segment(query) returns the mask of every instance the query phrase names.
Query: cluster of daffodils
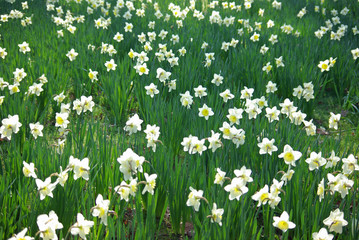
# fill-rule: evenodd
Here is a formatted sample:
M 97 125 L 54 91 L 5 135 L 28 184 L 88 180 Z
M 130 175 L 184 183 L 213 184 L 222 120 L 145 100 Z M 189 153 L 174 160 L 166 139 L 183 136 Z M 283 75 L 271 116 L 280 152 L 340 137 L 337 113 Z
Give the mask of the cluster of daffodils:
M 321 70 L 321 72 L 327 71 L 327 72 L 329 71 L 331 67 L 333 67 L 336 62 L 336 58 L 333 59 L 332 56 L 331 58 L 323 61 L 320 61 L 319 65 L 318 63 L 318 66 Z
M 314 87 L 312 83 L 313 82 L 308 82 L 310 83 L 305 83 L 304 82 L 303 87 L 300 85 L 297 87 L 293 89 L 293 96 L 298 97 L 296 98 L 300 99 L 303 97 L 307 102 L 314 98 Z
M 193 206 L 193 207 L 195 211 L 199 211 L 200 204 L 200 200 L 204 200 L 205 202 L 209 204 L 208 200 L 204 197 L 203 196 L 203 191 L 201 190 L 197 190 L 191 187 L 190 186 L 190 191 L 191 191 L 188 196 L 188 201 L 187 199 L 186 205 L 190 207 Z M 211 215 L 208 215 L 207 218 L 210 218 L 212 223 L 216 223 L 220 225 L 218 226 L 222 226 L 222 216 L 224 212 L 224 209 L 218 208 L 216 203 L 213 203 L 213 206 L 211 210 Z
M 146 133 L 147 147 L 152 148 L 153 152 L 157 151 L 156 150 L 157 143 L 163 143 L 158 139 L 160 135 L 160 129 L 161 128 L 156 125 L 151 125 L 147 124 L 146 128 L 144 131 L 145 135 Z M 125 125 L 124 130 L 130 135 L 136 133 L 142 129 L 141 125 L 143 121 L 144 120 L 141 120 L 137 114 L 136 114 L 131 117 L 128 120 Z
M 68 132 L 67 128 L 70 123 L 69 118 L 71 111 L 71 103 L 67 104 L 63 103 L 66 97 L 66 96 L 63 91 L 61 93 L 55 96 L 54 99 L 57 103 L 57 105 L 60 105 L 60 112 L 57 112 L 55 118 L 55 127 L 58 127 L 58 131 L 60 135 L 60 139 L 59 137 L 56 144 L 58 154 L 59 153 L 62 153 L 63 147 L 64 149 L 66 138 L 66 134 L 67 136 Z M 92 96 L 87 97 L 85 96 L 81 96 L 81 98 L 73 101 L 73 111 L 74 109 L 79 116 L 82 112 L 86 112 L 88 111 L 92 112 L 95 104 L 92 100 Z
M 13 115 L 15 116 L 8 115 L 8 118 L 4 118 L 2 121 L 2 125 L 0 128 L 1 139 L 2 138 L 6 138 L 11 141 L 11 137 L 13 133 L 15 134 L 19 132 L 20 128 L 22 125 L 19 121 L 19 116 L 17 115 Z
M 30 177 L 34 178 L 36 183 L 38 192 L 40 196 L 40 200 L 44 199 L 48 196 L 52 198 L 53 196 L 53 191 L 59 183 L 63 188 L 68 178 L 68 173 L 72 170 L 74 174 L 73 176 L 74 180 L 81 178 L 85 179 L 87 182 L 89 179 L 90 170 L 89 163 L 89 159 L 85 158 L 81 160 L 70 156 L 69 162 L 68 166 L 64 170 L 60 166 L 60 172 L 52 174 L 47 178 L 43 181 L 37 177 L 36 170 L 34 163 L 29 163 L 23 162 L 23 168 L 22 170 L 25 177 Z M 53 183 L 51 179 L 52 177 L 56 177 L 56 179 Z
M 142 165 L 145 161 L 145 158 L 136 154 L 132 149 L 128 148 L 117 160 L 120 164 L 120 170 L 122 174 L 123 172 L 124 177 L 124 181 L 119 185 L 114 188 L 115 192 L 119 194 L 122 200 L 129 201 L 129 196 L 135 196 L 138 189 L 138 186 L 142 184 L 146 186 L 143 189 L 142 194 L 148 192 L 152 195 L 154 194 L 154 190 L 156 183 L 157 174 L 148 175 L 147 173 L 144 173 L 145 181 L 137 182 L 137 178 L 133 176 L 135 176 L 139 173 L 143 173 L 143 169 Z
M 348 195 L 349 191 L 354 185 L 354 181 L 350 179 L 353 175 L 355 171 L 359 171 L 358 161 L 352 153 L 346 158 L 342 158 L 342 170 L 327 174 L 327 181 L 326 185 L 329 192 L 332 196 L 336 192 L 340 193 L 340 194 L 343 199 Z M 340 161 L 340 158 L 336 156 L 334 151 L 332 151 L 330 156 L 326 159 L 321 156 L 321 152 L 319 153 L 312 152 L 309 157 L 306 161 L 309 165 L 310 172 L 311 171 L 325 165 L 325 168 L 335 168 Z M 325 198 L 325 182 L 323 178 L 318 186 L 317 191 L 318 196 L 320 201 Z

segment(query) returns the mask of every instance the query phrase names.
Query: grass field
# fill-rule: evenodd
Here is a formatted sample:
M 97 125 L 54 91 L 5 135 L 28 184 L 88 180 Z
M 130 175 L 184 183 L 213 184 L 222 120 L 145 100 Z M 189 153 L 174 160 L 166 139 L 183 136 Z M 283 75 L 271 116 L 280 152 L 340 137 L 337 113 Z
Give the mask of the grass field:
M 0 239 L 272 239 L 359 239 L 358 192 L 359 118 L 359 2 L 355 0 L 291 0 L 201 1 L 135 0 L 131 1 L 113 0 L 0 0 L 0 209 Z

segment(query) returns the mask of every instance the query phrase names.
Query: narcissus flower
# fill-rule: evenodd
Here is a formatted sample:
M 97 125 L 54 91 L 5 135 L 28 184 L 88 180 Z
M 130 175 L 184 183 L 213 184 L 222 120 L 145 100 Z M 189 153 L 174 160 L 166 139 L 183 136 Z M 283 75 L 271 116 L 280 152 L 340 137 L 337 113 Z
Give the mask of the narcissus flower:
M 317 190 L 317 194 L 319 197 L 319 202 L 321 202 L 324 197 L 324 189 L 325 191 L 324 186 L 324 178 L 323 178 L 318 186 Z
M 320 64 L 319 62 L 318 66 L 321 70 L 321 72 L 328 71 L 329 71 L 330 67 L 329 60 L 324 60 L 326 61 L 320 61 Z
M 262 206 L 260 205 L 265 205 L 270 199 L 270 197 L 268 185 L 265 185 L 265 186 L 253 195 L 252 198 L 254 201 L 258 201 L 257 207 Z
M 284 146 L 284 151 L 277 157 L 282 158 L 283 158 L 286 164 L 294 166 L 296 166 L 295 163 L 302 155 L 302 153 L 298 151 L 294 151 L 291 147 L 291 146 L 287 144 L 287 145 Z
M 222 143 L 220 139 L 220 133 L 215 133 L 212 129 L 211 131 L 212 136 L 208 138 L 208 140 L 209 144 L 208 149 L 212 149 L 212 152 L 214 152 L 223 145 L 222 144 Z
M 23 169 L 22 169 L 25 176 L 26 177 L 32 177 L 36 179 L 37 177 L 36 173 L 35 172 L 35 168 L 34 163 L 31 163 L 29 164 L 24 161 L 23 160 L 23 165 L 24 165 Z
M 87 181 L 89 180 L 89 175 L 90 169 L 89 164 L 89 160 L 88 158 L 84 158 L 83 160 L 77 162 L 74 167 L 74 180 L 75 180 L 82 177 L 84 179 Z
M 77 221 L 71 228 L 71 234 L 74 235 L 80 235 L 81 238 L 85 240 L 87 239 L 86 236 L 90 232 L 90 228 L 94 225 L 94 222 L 92 221 L 85 220 L 84 216 L 80 213 L 78 213 L 77 216 Z
M 187 107 L 188 110 L 191 106 L 193 102 L 193 97 L 191 96 L 189 91 L 187 91 L 183 94 L 180 94 L 181 98 L 180 99 L 182 106 Z
M 221 98 L 222 97 L 224 102 L 227 102 L 229 100 L 234 98 L 234 97 L 233 93 L 232 95 L 229 89 L 226 89 L 224 92 L 220 93 Z
M 221 170 L 220 168 L 216 168 L 217 173 L 216 173 L 215 177 L 214 184 L 220 184 L 218 185 L 222 186 L 225 180 L 225 178 L 226 172 L 222 171 Z
M 157 174 L 147 175 L 149 174 L 145 173 L 144 174 L 146 180 L 146 184 L 142 192 L 142 194 L 143 194 L 147 192 L 149 192 L 152 196 L 154 193 L 154 189 L 156 185 L 156 182 Z
M 309 170 L 311 171 L 315 169 L 320 169 L 318 168 L 326 164 L 326 159 L 321 156 L 321 152 L 317 153 L 313 152 L 311 152 L 310 157 L 305 160 L 309 165 Z
M 89 71 L 88 75 L 91 81 L 91 82 L 96 81 L 99 79 L 97 78 L 98 72 L 96 71 L 92 71 L 90 68 Z
M 147 63 L 141 63 L 143 64 L 138 63 L 138 65 L 137 63 L 135 67 L 134 65 L 134 68 L 139 75 L 142 76 L 143 74 L 148 75 L 149 71 L 149 69 L 147 67 Z
M 129 119 L 126 123 L 126 127 L 125 125 L 124 130 L 128 132 L 131 136 L 132 133 L 136 133 L 137 131 L 141 131 L 141 125 L 143 121 L 143 119 L 142 121 L 136 113 L 135 115 L 130 118 Z
M 53 195 L 52 192 L 55 188 L 57 184 L 57 182 L 53 183 L 51 183 L 51 177 L 49 177 L 44 181 L 37 179 L 35 180 L 36 182 L 37 187 L 40 194 L 40 200 L 42 200 L 47 196 L 51 197 L 52 199 Z
M 71 49 L 66 55 L 70 60 L 71 61 L 75 60 L 78 55 L 77 51 L 76 53 L 74 49 Z
M 7 240 L 31 240 L 35 239 L 33 237 L 25 236 L 28 229 L 26 228 L 24 229 L 20 232 L 17 234 L 13 234 L 15 235 Z
M 341 115 L 342 114 L 335 114 L 331 112 L 330 111 L 330 115 L 331 115 L 329 119 L 329 128 L 334 128 L 336 131 L 338 128 L 338 122 L 340 121 Z
M 205 96 L 207 96 L 207 91 L 206 93 L 207 88 L 206 88 L 201 85 L 200 85 L 196 88 L 194 88 L 195 93 L 195 97 L 197 97 L 201 98 Z
M 285 211 L 280 215 L 282 216 L 278 217 L 274 216 L 273 219 L 274 221 L 273 226 L 278 228 L 284 232 L 285 232 L 289 229 L 291 229 L 295 228 L 296 225 L 292 222 L 289 221 L 289 216 L 287 212 Z
M 260 148 L 259 152 L 261 155 L 264 154 L 269 153 L 267 154 L 272 155 L 272 152 L 274 152 L 278 150 L 278 148 L 274 145 L 275 139 L 268 140 L 270 139 L 267 138 L 265 138 L 261 141 L 263 142 L 258 143 L 258 147 Z
M 8 115 L 8 118 L 4 118 L 2 121 L 2 125 L 0 128 L 1 139 L 2 138 L 8 138 L 10 141 L 12 133 L 17 133 L 22 125 L 19 121 L 19 119 L 18 115 L 13 115 L 15 116 Z
M 330 216 L 323 221 L 323 223 L 329 227 L 329 231 L 331 232 L 335 231 L 334 232 L 341 234 L 342 232 L 342 227 L 348 225 L 348 223 L 344 218 L 344 213 L 342 212 L 338 209 L 334 210 L 336 211 L 331 211 Z
M 127 180 L 132 180 L 132 175 L 137 173 L 137 171 L 142 172 L 143 170 L 142 165 L 145 160 L 145 158 L 136 154 L 131 148 L 128 148 L 117 160 L 120 164 L 120 171 L 124 174 L 124 178 L 127 182 Z
M 58 229 L 62 229 L 63 225 L 58 221 L 58 217 L 56 213 L 54 211 L 50 211 L 48 215 L 46 214 L 39 215 L 37 218 L 37 223 L 40 233 L 40 237 L 45 240 L 56 239 L 58 239 L 58 236 L 57 236 L 55 231 Z
M 224 189 L 225 191 L 230 192 L 229 199 L 230 200 L 237 199 L 238 201 L 240 197 L 244 194 L 248 192 L 248 188 L 245 186 L 246 182 L 241 178 L 233 178 L 231 182 L 231 184 L 227 185 Z
M 204 117 L 207 121 L 209 118 L 209 117 L 214 115 L 214 113 L 210 107 L 208 107 L 205 103 L 202 108 L 199 108 L 199 116 L 202 117 Z
M 29 124 L 31 133 L 36 140 L 38 136 L 43 136 L 42 129 L 43 131 L 44 126 L 42 125 L 38 122 L 36 123 L 31 123 Z
M 112 71 L 116 70 L 117 65 L 112 58 L 110 61 L 106 61 L 105 65 L 107 69 L 108 73 L 110 70 L 114 70 Z
M 29 44 L 26 42 L 21 43 L 23 44 L 18 44 L 19 48 L 19 51 L 25 54 L 26 52 L 30 52 L 32 50 L 29 48 Z
M 107 217 L 109 209 L 110 200 L 104 200 L 102 195 L 100 194 L 99 194 L 96 199 L 96 206 L 92 208 L 92 214 L 94 217 L 98 217 L 101 219 L 101 223 L 103 223 L 106 227 L 107 225 Z
M 159 91 L 157 88 L 157 85 L 156 85 L 152 83 L 150 85 L 146 86 L 145 85 L 146 93 L 146 94 L 150 96 L 152 99 L 157 93 L 158 95 Z
M 216 203 L 213 203 L 213 207 L 211 213 L 212 213 L 210 217 L 212 223 L 215 222 L 219 224 L 219 226 L 222 226 L 222 216 L 224 212 L 224 209 L 217 209 L 217 207 Z
M 68 115 L 68 113 L 56 113 L 56 118 L 55 118 L 56 120 L 55 127 L 67 128 L 67 126 L 69 123 L 68 119 L 67 121 Z
M 191 187 L 190 188 L 191 192 L 190 193 L 188 196 L 188 201 L 187 199 L 186 205 L 190 207 L 191 206 L 193 206 L 195 211 L 199 211 L 200 201 L 203 197 L 203 191 L 201 190 L 197 190 Z
M 325 228 L 321 228 L 319 232 L 315 232 L 312 234 L 313 240 L 332 240 L 334 237 L 334 235 L 330 234 L 328 234 L 327 230 Z

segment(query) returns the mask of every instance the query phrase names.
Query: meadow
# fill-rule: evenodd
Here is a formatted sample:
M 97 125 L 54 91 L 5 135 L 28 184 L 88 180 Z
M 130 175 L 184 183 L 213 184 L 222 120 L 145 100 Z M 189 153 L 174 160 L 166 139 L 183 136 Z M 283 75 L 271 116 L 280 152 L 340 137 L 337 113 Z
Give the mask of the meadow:
M 0 0 L 0 239 L 271 239 L 346 239 L 359 239 L 358 188 L 359 122 L 359 2 L 355 0 L 251 0 L 229 1 L 190 0 Z

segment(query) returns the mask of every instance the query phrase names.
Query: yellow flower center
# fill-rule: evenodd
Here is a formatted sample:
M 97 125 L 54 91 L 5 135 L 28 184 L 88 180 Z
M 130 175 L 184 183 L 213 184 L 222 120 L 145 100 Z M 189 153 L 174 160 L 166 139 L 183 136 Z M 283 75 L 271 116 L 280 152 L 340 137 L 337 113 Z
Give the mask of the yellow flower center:
M 284 160 L 288 162 L 292 162 L 294 160 L 294 156 L 291 152 L 287 152 L 286 154 L 285 152 L 284 159 Z
M 283 230 L 287 230 L 288 228 L 289 227 L 287 222 L 282 220 L 283 221 L 279 221 L 278 226 L 279 229 Z
M 203 109 L 202 112 L 203 117 L 204 116 L 208 116 L 209 114 L 209 113 L 208 109 Z

